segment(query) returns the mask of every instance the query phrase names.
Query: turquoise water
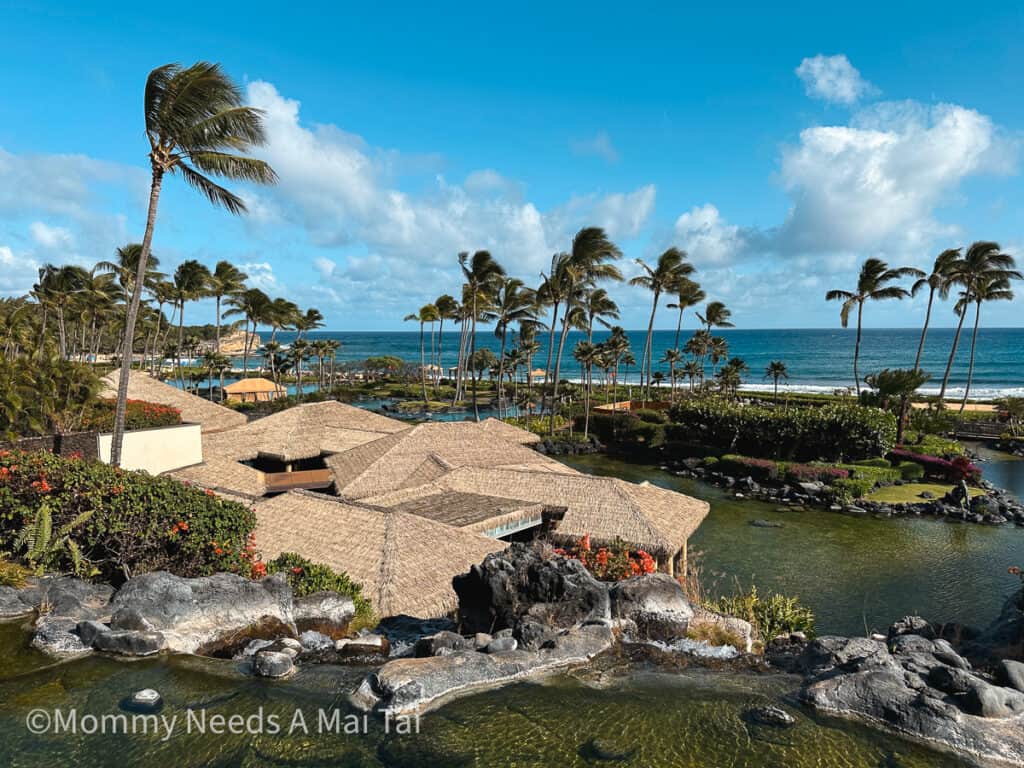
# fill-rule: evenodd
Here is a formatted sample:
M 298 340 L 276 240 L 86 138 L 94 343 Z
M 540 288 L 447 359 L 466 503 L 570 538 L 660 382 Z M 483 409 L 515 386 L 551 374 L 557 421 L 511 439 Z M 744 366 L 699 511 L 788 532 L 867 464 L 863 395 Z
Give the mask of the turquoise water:
M 917 614 L 938 622 L 953 621 L 981 626 L 996 618 L 1006 598 L 1020 585 L 1006 567 L 1024 562 L 1024 528 L 950 523 L 929 519 L 872 519 L 815 510 L 776 512 L 778 506 L 750 500 L 738 500 L 715 486 L 678 477 L 653 467 L 596 455 L 562 458 L 567 463 L 583 471 L 619 477 L 636 482 L 646 481 L 709 501 L 712 510 L 690 541 L 690 560 L 700 565 L 706 584 L 716 593 L 731 593 L 736 581 L 798 596 L 815 611 L 819 633 L 858 634 L 883 629 L 906 614 Z M 986 477 L 1024 497 L 1024 461 L 1010 460 L 985 463 Z M 782 522 L 783 528 L 761 528 L 749 524 L 758 518 Z
M 770 360 L 784 360 L 790 371 L 789 384 L 802 390 L 830 392 L 837 387 L 851 387 L 855 330 L 837 328 L 778 330 L 726 329 L 716 332 L 727 339 L 731 355 L 742 357 L 752 369 L 747 383 L 765 386 L 762 373 Z M 1024 393 L 1024 329 L 1004 329 L 980 328 L 972 392 L 978 397 Z M 360 361 L 375 355 L 390 354 L 418 365 L 420 357 L 418 332 L 321 332 L 308 333 L 307 339 L 330 338 L 342 341 L 339 361 Z M 864 331 L 860 368 L 862 375 L 889 367 L 912 367 L 920 330 L 910 329 L 868 329 Z M 934 377 L 922 391 L 937 391 L 947 360 L 954 331 L 949 328 L 930 329 L 921 366 Z M 950 383 L 952 396 L 961 393 L 966 377 L 970 343 L 968 334 L 962 338 Z M 675 345 L 675 330 L 662 330 L 654 332 L 654 369 L 668 374 L 668 366 L 659 362 L 665 350 Z M 580 378 L 579 368 L 570 352 L 583 334 L 570 332 L 562 365 L 562 375 L 567 378 Z M 442 366 L 455 366 L 459 333 L 447 327 L 442 344 Z M 498 350 L 501 344 L 489 330 L 478 334 L 477 347 Z M 640 360 L 646 331 L 628 331 L 635 357 Z M 541 350 L 534 358 L 534 367 L 545 368 L 547 335 L 540 334 Z M 637 370 L 620 370 L 620 380 L 636 381 Z M 692 318 L 681 335 L 681 344 L 692 334 Z M 279 340 L 286 343 L 295 337 L 293 333 L 278 333 Z M 600 341 L 608 332 L 597 331 L 594 338 Z M 257 368 L 260 363 L 250 360 L 250 365 Z

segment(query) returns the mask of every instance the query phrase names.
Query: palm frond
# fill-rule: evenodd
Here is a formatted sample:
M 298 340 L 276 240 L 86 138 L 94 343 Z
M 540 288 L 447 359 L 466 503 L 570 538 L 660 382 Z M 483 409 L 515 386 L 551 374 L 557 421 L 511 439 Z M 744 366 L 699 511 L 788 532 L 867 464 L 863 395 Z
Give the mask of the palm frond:
M 181 171 L 183 177 L 188 184 L 206 196 L 210 202 L 223 207 L 233 214 L 239 214 L 247 211 L 244 201 L 238 196 L 225 188 L 220 186 L 185 163 L 181 161 L 175 168 Z
M 210 173 L 227 178 L 238 179 L 265 184 L 271 184 L 276 182 L 277 176 L 273 169 L 265 161 L 248 157 L 213 151 L 203 151 L 189 154 L 189 158 L 197 168 L 206 173 Z

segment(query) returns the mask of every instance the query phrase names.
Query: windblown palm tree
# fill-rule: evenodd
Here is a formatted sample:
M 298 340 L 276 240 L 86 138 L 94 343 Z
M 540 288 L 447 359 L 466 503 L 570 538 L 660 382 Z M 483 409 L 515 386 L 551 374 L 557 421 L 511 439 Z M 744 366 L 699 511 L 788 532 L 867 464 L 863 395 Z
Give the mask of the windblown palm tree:
M 66 316 L 68 309 L 81 291 L 89 273 L 81 267 L 68 265 L 58 266 L 47 264 L 39 269 L 39 281 L 33 288 L 33 294 L 57 312 L 59 353 L 62 360 L 67 359 L 68 353 Z
M 978 331 L 980 319 L 980 312 L 982 304 L 989 301 L 1012 301 L 1014 294 L 1010 287 L 1010 279 L 1021 279 L 1021 274 L 1014 270 L 1005 269 L 980 276 L 973 282 L 970 290 L 964 292 L 960 302 L 975 304 L 975 315 L 967 380 L 960 406 L 960 414 L 964 411 L 972 384 Z
M 427 392 L 427 365 L 425 355 L 425 326 L 428 322 L 432 323 L 439 319 L 439 313 L 437 307 L 432 304 L 428 304 L 421 307 L 417 313 L 406 315 L 403 320 L 418 322 L 419 326 L 421 363 L 420 367 L 422 388 L 422 392 L 424 407 L 428 407 L 429 403 Z
M 178 353 L 177 357 L 178 377 L 183 384 L 182 373 L 183 323 L 184 309 L 186 302 L 200 299 L 208 295 L 210 272 L 204 265 L 195 260 L 185 260 L 175 271 L 173 279 L 175 298 L 178 305 Z
M 186 182 L 206 196 L 210 202 L 236 214 L 246 212 L 245 204 L 241 198 L 213 181 L 207 174 L 259 183 L 274 183 L 277 176 L 267 162 L 231 152 L 244 152 L 265 142 L 261 111 L 243 105 L 241 92 L 218 65 L 201 62 L 186 68 L 171 63 L 155 69 L 148 75 L 144 99 L 145 128 L 150 147 L 151 185 L 145 232 L 125 324 L 124 343 L 111 450 L 111 465 L 120 465 L 128 387 L 131 369 L 134 334 L 149 257 L 164 175 L 180 173 Z
M 224 317 L 239 316 L 243 317 L 245 342 L 243 346 L 243 361 L 242 378 L 248 377 L 248 364 L 250 344 L 249 339 L 255 336 L 258 324 L 266 321 L 272 306 L 272 302 L 266 294 L 259 289 L 251 288 L 237 295 L 229 296 L 226 303 L 229 309 L 224 312 Z M 251 337 L 248 326 L 252 322 L 252 328 Z
M 476 328 L 480 313 L 482 303 L 490 304 L 500 282 L 505 278 L 505 271 L 487 250 L 478 250 L 471 256 L 466 252 L 459 253 L 458 259 L 470 296 L 470 368 L 473 373 L 473 386 L 472 397 L 475 420 L 479 421 L 479 412 L 476 373 L 481 370 L 476 352 Z
M 458 319 L 460 311 L 460 306 L 456 299 L 450 295 L 444 294 L 435 299 L 434 304 L 438 311 L 439 319 L 439 326 L 437 348 L 437 365 L 440 366 L 441 378 L 445 373 L 443 361 L 443 337 L 445 320 L 450 320 L 454 321 Z M 437 384 L 437 379 L 435 379 L 435 387 Z
M 837 289 L 826 293 L 826 301 L 843 301 L 840 316 L 842 328 L 847 328 L 850 314 L 856 307 L 857 315 L 857 329 L 853 365 L 856 390 L 859 396 L 861 389 L 861 382 L 858 371 L 858 367 L 862 334 L 862 316 L 865 302 L 871 300 L 902 299 L 909 296 L 911 292 L 901 287 L 889 284 L 895 281 L 907 277 L 919 278 L 925 276 L 921 270 L 909 267 L 890 269 L 884 261 L 876 258 L 869 258 L 862 264 L 855 292 Z
M 593 333 L 595 322 L 605 328 L 611 328 L 610 320 L 618 320 L 620 317 L 618 305 L 610 297 L 606 289 L 602 288 L 595 288 L 587 291 L 582 298 L 579 309 L 585 320 L 585 327 L 588 341 L 593 341 Z
M 769 379 L 773 381 L 774 389 L 774 396 L 777 401 L 779 383 L 780 379 L 789 379 L 787 367 L 783 361 L 776 361 L 772 360 L 765 369 L 765 379 Z
M 599 359 L 600 353 L 599 347 L 590 341 L 580 340 L 574 349 L 573 354 L 575 359 L 580 365 L 583 375 L 584 397 L 584 438 L 589 437 L 589 429 L 591 405 L 591 391 L 592 387 L 591 374 L 592 369 Z
M 670 309 L 678 309 L 678 319 L 674 347 L 679 349 L 684 310 L 697 306 L 706 299 L 706 295 L 697 282 L 683 277 L 676 289 L 677 301 L 666 306 Z
M 682 363 L 684 358 L 682 351 L 676 348 L 672 348 L 665 351 L 664 355 L 660 362 L 669 364 L 670 387 L 671 399 L 675 399 L 677 372 L 675 367 Z
M 702 378 L 703 376 L 703 369 L 699 362 L 695 359 L 687 361 L 683 366 L 681 373 L 689 379 L 689 392 L 693 392 L 695 379 Z
M 559 259 L 553 279 L 558 284 L 565 302 L 578 302 L 586 289 L 593 288 L 603 280 L 622 280 L 622 274 L 612 262 L 621 258 L 621 252 L 611 241 L 603 229 L 596 227 L 585 227 L 575 234 L 570 252 Z M 568 303 L 562 318 L 562 326 L 555 360 L 552 387 L 552 405 L 549 432 L 554 433 L 554 405 L 558 396 L 561 362 L 568 333 L 571 327 Z
M 495 315 L 495 335 L 500 341 L 500 350 L 498 358 L 497 397 L 499 419 L 502 414 L 503 386 L 505 354 L 509 324 L 527 322 L 535 320 L 536 297 L 531 289 L 526 288 L 521 280 L 506 277 L 497 287 L 494 299 L 493 311 Z
M 1004 277 L 1008 280 L 1020 279 L 1020 273 L 1015 270 L 1015 261 L 1012 256 L 1002 253 L 999 244 L 991 241 L 977 241 L 970 246 L 962 259 L 957 260 L 950 268 L 950 282 L 964 288 L 960 299 L 954 308 L 958 315 L 958 323 L 938 398 L 940 405 L 944 403 L 944 399 L 968 307 L 973 300 L 973 290 L 976 285 L 985 286 L 995 279 Z
M 321 312 L 315 308 L 308 308 L 304 314 L 299 315 L 293 319 L 292 325 L 297 332 L 297 336 L 296 340 L 303 339 L 305 333 L 309 331 L 324 327 L 324 318 Z
M 948 249 L 936 256 L 931 274 L 927 276 L 923 276 L 915 281 L 911 289 L 911 296 L 915 295 L 927 285 L 929 293 L 925 319 L 914 364 L 914 370 L 920 370 L 920 363 L 929 326 L 934 297 L 938 294 L 943 301 L 948 297 L 952 284 L 953 269 L 960 259 L 961 249 Z
M 224 297 L 240 293 L 245 290 L 245 282 L 248 276 L 228 261 L 222 259 L 216 265 L 208 280 L 208 295 L 214 298 L 216 303 L 216 325 L 215 350 L 218 355 L 221 351 L 221 302 Z M 224 386 L 223 376 L 224 370 L 222 367 L 220 377 L 220 386 L 222 393 Z
M 653 353 L 652 345 L 653 331 L 658 302 L 662 293 L 679 291 L 682 280 L 694 272 L 694 267 L 686 261 L 687 254 L 676 247 L 670 247 L 659 256 L 656 265 L 652 268 L 640 259 L 635 260 L 644 272 L 628 281 L 630 285 L 643 287 L 652 292 L 652 309 L 649 320 L 645 345 L 642 357 L 641 386 L 643 388 L 645 376 L 647 381 L 645 398 L 650 397 L 650 383 Z

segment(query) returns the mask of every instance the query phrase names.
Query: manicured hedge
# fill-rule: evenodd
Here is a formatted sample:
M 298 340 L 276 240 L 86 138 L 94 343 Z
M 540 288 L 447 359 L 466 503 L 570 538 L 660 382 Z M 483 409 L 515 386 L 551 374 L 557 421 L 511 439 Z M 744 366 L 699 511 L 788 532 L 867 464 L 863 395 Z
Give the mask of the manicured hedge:
M 0 551 L 9 551 L 16 560 L 32 559 L 32 566 L 52 570 L 74 570 L 118 583 L 135 574 L 163 569 L 188 578 L 223 571 L 250 575 L 255 547 L 252 537 L 256 515 L 247 507 L 165 477 L 154 477 L 76 458 L 63 458 L 44 452 L 0 451 Z M 37 542 L 35 557 L 31 557 L 30 540 L 37 538 L 40 524 L 49 529 L 51 545 L 43 555 Z M 32 537 L 22 535 L 32 530 Z
M 957 456 L 950 460 L 928 455 L 915 453 L 904 448 L 900 447 L 892 450 L 887 456 L 894 461 L 916 463 L 922 467 L 926 475 L 941 478 L 951 482 L 957 482 L 964 480 L 975 482 L 980 479 L 982 473 L 980 468 L 970 462 L 966 457 Z
M 701 443 L 750 456 L 801 461 L 854 461 L 883 455 L 895 445 L 896 419 L 892 414 L 873 408 L 843 403 L 831 403 L 821 406 L 781 408 L 739 404 L 719 398 L 703 398 L 680 401 L 669 410 L 673 424 L 664 426 L 666 443 Z

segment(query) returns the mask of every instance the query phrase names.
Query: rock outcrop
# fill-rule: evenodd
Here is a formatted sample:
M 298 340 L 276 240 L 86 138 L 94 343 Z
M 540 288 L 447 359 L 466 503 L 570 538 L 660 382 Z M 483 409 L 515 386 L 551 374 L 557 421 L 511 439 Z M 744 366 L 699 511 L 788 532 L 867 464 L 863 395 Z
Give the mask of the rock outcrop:
M 392 660 L 366 678 L 351 697 L 352 704 L 363 710 L 398 714 L 422 711 L 451 697 L 529 677 L 534 677 L 585 662 L 612 646 L 614 638 L 611 628 L 603 624 L 591 624 L 570 630 L 564 630 L 536 651 L 517 649 L 513 643 L 488 652 L 467 649 L 447 650 L 440 655 Z
M 798 698 L 818 712 L 861 720 L 940 747 L 980 759 L 1016 765 L 1024 764 L 1024 694 L 1015 688 L 999 684 L 976 670 L 946 641 L 936 637 L 930 625 L 904 620 L 893 627 L 887 639 L 820 637 L 806 644 L 799 655 L 793 656 L 789 643 L 770 643 L 766 656 L 773 664 L 777 653 L 783 653 L 781 665 L 806 676 Z

